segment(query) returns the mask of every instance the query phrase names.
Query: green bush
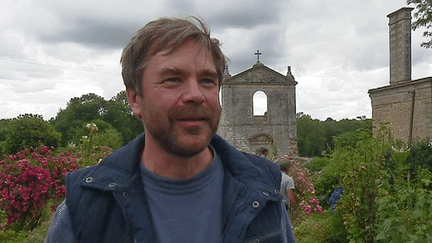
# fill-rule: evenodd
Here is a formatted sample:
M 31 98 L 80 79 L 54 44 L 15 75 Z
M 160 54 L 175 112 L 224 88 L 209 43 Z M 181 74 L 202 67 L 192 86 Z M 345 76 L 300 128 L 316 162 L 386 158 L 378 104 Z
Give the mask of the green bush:
M 58 147 L 60 142 L 61 134 L 55 131 L 55 129 L 39 115 L 26 114 L 24 115 L 20 115 L 12 120 L 8 125 L 6 129 L 6 139 L 3 148 L 4 149 L 3 153 L 13 154 L 17 152 L 26 148 L 33 147 L 37 147 L 43 144 L 49 147 Z
M 377 208 L 377 229 L 376 242 L 432 242 L 432 192 L 429 187 L 432 183 L 432 174 L 430 170 L 419 167 L 416 172 L 416 178 L 411 178 L 410 169 L 405 160 L 397 160 L 395 173 L 392 173 L 389 169 L 388 173 L 384 173 L 380 182 L 381 187 L 379 188 L 376 202 Z
M 45 216 L 42 220 L 40 224 L 34 229 L 30 231 L 20 231 L 22 230 L 17 231 L 12 229 L 4 229 L 0 231 L 0 242 L 5 243 L 43 243 L 48 231 L 51 221 L 51 219 L 55 213 L 52 209 L 53 204 L 48 203 L 44 210 L 44 214 Z
M 432 173 L 431 169 L 432 151 L 430 144 L 426 141 L 418 141 L 409 148 L 405 143 L 393 140 L 389 130 L 382 129 L 380 134 L 373 138 L 359 134 L 346 134 L 337 140 L 336 149 L 327 156 L 311 162 L 310 167 L 326 165 L 324 169 L 315 177 L 315 186 L 317 195 L 325 195 L 326 199 L 335 187 L 343 187 L 344 191 L 336 206 L 336 214 L 341 216 L 332 218 L 334 224 L 330 228 L 322 227 L 326 232 L 327 242 L 343 242 L 339 239 L 330 240 L 328 230 L 339 230 L 342 224 L 346 234 L 340 236 L 351 242 L 432 242 Z M 348 137 L 353 137 L 356 142 L 349 141 Z M 330 220 L 329 215 L 325 215 L 326 220 Z M 324 208 L 325 200 L 321 201 Z
M 64 178 L 66 173 L 75 169 L 97 164 L 113 150 L 107 147 L 101 147 L 84 157 L 82 151 L 76 150 L 71 152 L 62 150 L 58 152 L 54 150 L 49 150 L 45 145 L 38 148 L 26 149 L 14 155 L 3 156 L 0 161 L 0 242 L 8 242 L 12 243 L 19 242 L 29 243 L 42 242 L 45 237 L 53 214 L 52 210 L 63 200 L 65 191 Z
M 313 157 L 310 161 L 305 164 L 305 167 L 312 173 L 317 173 L 321 171 L 322 169 L 326 167 L 329 162 L 328 158 L 326 157 L 321 157 L 315 156 L 317 157 Z
M 334 242 L 343 243 L 348 242 L 347 237 L 347 233 L 342 223 L 340 214 L 338 213 L 332 214 L 327 210 L 320 214 L 314 214 L 307 218 L 299 224 L 293 228 L 297 242 L 300 243 L 313 243 Z
M 413 144 L 409 149 L 409 155 L 406 161 L 410 166 L 409 171 L 411 175 L 411 176 L 416 177 L 418 169 L 421 168 L 428 169 L 426 170 L 432 171 L 432 148 L 430 143 L 426 140 L 422 140 Z
M 69 144 L 81 145 L 81 149 L 85 152 L 89 152 L 94 149 L 98 147 L 104 146 L 109 147 L 113 149 L 117 149 L 122 146 L 123 142 L 122 134 L 117 130 L 110 124 L 101 119 L 96 119 L 89 122 L 84 122 L 81 127 L 75 130 L 75 134 Z

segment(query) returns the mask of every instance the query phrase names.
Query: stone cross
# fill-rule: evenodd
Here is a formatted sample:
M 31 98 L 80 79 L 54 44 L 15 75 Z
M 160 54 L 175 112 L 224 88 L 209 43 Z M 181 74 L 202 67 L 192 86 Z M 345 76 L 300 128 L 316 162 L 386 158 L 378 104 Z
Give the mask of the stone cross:
M 263 53 L 258 52 L 260 51 L 258 49 L 256 53 L 253 54 L 257 55 L 257 63 L 260 63 L 259 58 L 259 56 Z

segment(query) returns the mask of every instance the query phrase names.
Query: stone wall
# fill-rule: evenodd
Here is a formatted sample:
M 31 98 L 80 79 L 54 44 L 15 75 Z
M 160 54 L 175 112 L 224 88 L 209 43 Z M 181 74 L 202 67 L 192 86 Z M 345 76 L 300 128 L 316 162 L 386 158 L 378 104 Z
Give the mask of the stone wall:
M 391 85 L 369 90 L 373 109 L 372 112 L 374 131 L 374 135 L 382 124 L 387 123 L 393 133 L 395 138 L 407 142 L 411 139 L 432 139 L 432 77 L 422 79 L 401 83 L 397 85 Z M 410 138 L 411 121 L 412 123 L 412 135 Z
M 411 12 L 414 8 L 402 8 L 386 16 L 389 18 L 389 35 L 390 57 L 390 85 L 369 90 L 372 106 L 372 114 L 374 130 L 374 135 L 383 124 L 387 124 L 392 131 L 394 138 L 407 142 L 417 139 L 432 139 L 432 77 L 415 80 L 411 81 Z
M 408 8 L 404 7 L 388 15 L 389 21 L 389 33 L 390 65 L 390 84 L 397 84 L 401 82 L 407 81 L 411 81 L 411 12 L 414 8 Z
M 232 77 L 228 77 L 223 83 L 221 88 L 222 112 L 218 133 L 231 144 L 241 150 L 254 153 L 257 149 L 264 148 L 271 150 L 272 146 L 276 145 L 279 155 L 283 155 L 298 154 L 297 149 L 296 107 L 295 94 L 295 88 L 296 82 L 290 72 L 284 76 L 257 62 L 252 68 Z M 263 116 L 254 116 L 253 111 L 253 96 L 256 91 L 263 91 L 267 97 L 267 113 Z

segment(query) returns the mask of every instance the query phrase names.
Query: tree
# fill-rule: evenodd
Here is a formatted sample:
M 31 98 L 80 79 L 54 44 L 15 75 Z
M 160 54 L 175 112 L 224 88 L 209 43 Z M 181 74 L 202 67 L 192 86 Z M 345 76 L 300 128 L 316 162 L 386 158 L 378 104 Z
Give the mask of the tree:
M 61 141 L 61 146 L 66 146 L 68 142 L 70 142 L 72 138 L 75 134 L 77 129 L 85 125 L 86 121 L 90 121 L 94 119 L 100 118 L 101 114 L 105 114 L 106 110 L 104 106 L 106 101 L 105 102 L 104 98 L 92 93 L 78 97 L 74 97 L 67 103 L 67 107 L 64 109 L 62 109 L 58 112 L 56 117 L 50 120 L 50 122 L 54 127 L 58 131 L 62 134 Z
M 44 121 L 42 115 L 24 114 L 25 115 L 20 115 L 12 120 L 8 125 L 6 129 L 6 138 L 4 146 L 6 153 L 15 153 L 23 149 L 31 147 L 37 147 L 41 145 L 52 146 L 56 147 L 59 145 L 60 141 L 61 134 L 55 131 L 55 130 L 48 122 Z
M 432 31 L 428 31 L 428 29 L 432 27 L 432 0 L 407 0 L 407 5 L 412 4 L 416 5 L 415 8 L 416 10 L 414 14 L 414 18 L 416 19 L 412 24 L 412 29 L 415 30 L 419 28 L 420 27 L 426 27 L 427 30 L 423 32 L 423 36 L 429 39 L 427 41 L 422 43 L 421 46 L 425 48 L 432 48 Z
M 104 98 L 92 93 L 77 97 L 72 98 L 68 103 L 66 108 L 59 111 L 56 117 L 50 120 L 50 123 L 62 134 L 62 138 L 61 142 L 62 146 L 66 146 L 70 142 L 76 143 L 75 138 L 78 131 L 87 124 L 96 119 L 101 119 L 110 124 L 118 131 L 122 134 L 120 144 L 125 144 L 139 134 L 143 132 L 143 127 L 141 122 L 131 111 L 128 104 L 125 91 L 122 91 L 107 102 Z
M 346 140 L 341 140 L 337 141 L 335 138 L 344 133 L 347 133 L 345 137 L 350 138 L 349 132 L 363 131 L 372 134 L 372 120 L 364 117 L 359 117 L 356 119 L 343 119 L 339 121 L 334 120 L 330 117 L 323 121 L 311 118 L 311 116 L 301 112 L 297 114 L 297 134 L 299 155 L 305 157 L 321 156 L 323 152 L 330 152 L 336 148 L 336 141 L 340 143 Z
M 123 145 L 123 141 L 122 134 L 109 123 L 99 118 L 85 123 L 83 126 L 77 129 L 72 141 L 75 144 L 85 143 L 83 136 L 91 140 L 90 143 L 92 146 L 105 146 L 109 147 L 113 149 L 118 149 Z
M 129 106 L 125 90 L 123 90 L 115 96 L 106 102 L 106 113 L 102 115 L 102 119 L 110 124 L 122 134 L 123 139 L 122 143 L 127 143 L 139 134 L 143 132 L 143 127 L 142 123 L 133 113 Z
M 312 157 L 321 155 L 322 151 L 324 151 L 325 147 L 325 132 L 322 125 L 320 121 L 316 119 L 312 119 L 310 115 L 305 115 L 307 114 L 299 113 L 297 119 L 297 133 L 299 155 L 303 157 Z
M 0 154 L 1 156 L 4 152 L 5 154 L 5 149 L 4 149 L 6 137 L 7 135 L 7 128 L 8 124 L 13 120 L 11 119 L 1 119 L 0 122 Z

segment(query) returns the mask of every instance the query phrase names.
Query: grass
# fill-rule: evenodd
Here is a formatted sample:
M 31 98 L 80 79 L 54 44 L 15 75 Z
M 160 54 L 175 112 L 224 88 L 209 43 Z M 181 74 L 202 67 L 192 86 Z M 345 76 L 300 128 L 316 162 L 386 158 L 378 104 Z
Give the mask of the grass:
M 327 209 L 321 214 L 313 214 L 309 216 L 301 222 L 295 225 L 293 229 L 295 234 L 296 239 L 298 243 L 338 242 L 347 242 L 347 234 L 342 223 L 340 219 L 340 215 L 330 213 Z
M 51 211 L 51 204 L 48 203 L 44 210 L 43 216 L 40 223 L 36 228 L 31 231 L 17 231 L 10 229 L 0 230 L 0 242 L 5 243 L 42 243 L 46 237 L 54 212 Z

